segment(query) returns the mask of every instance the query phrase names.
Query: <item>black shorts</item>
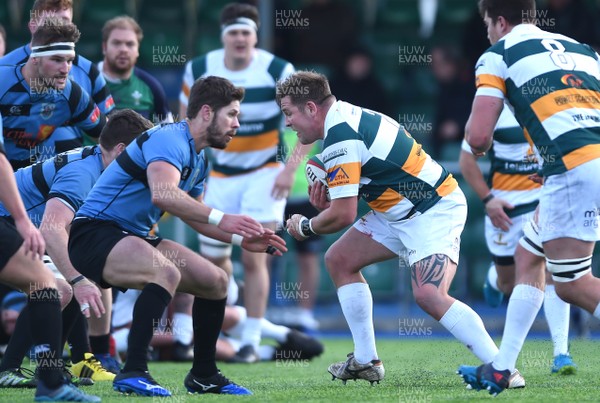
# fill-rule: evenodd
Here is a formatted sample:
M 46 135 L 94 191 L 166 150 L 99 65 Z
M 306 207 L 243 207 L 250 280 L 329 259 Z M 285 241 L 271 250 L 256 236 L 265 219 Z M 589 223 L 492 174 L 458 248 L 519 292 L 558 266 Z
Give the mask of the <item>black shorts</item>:
M 25 240 L 21 237 L 14 224 L 14 220 L 9 216 L 2 216 L 0 219 L 0 271 L 4 268 L 8 262 L 16 253 Z
M 310 219 L 319 214 L 318 210 L 307 200 L 303 200 L 301 201 L 288 201 L 285 210 L 285 218 L 286 220 L 294 214 L 301 214 Z M 297 241 L 294 239 L 295 248 L 298 253 L 318 253 L 323 251 L 323 240 L 321 236 L 315 235 L 317 236 L 312 236 L 303 241 Z
M 146 241 L 150 244 L 155 247 L 162 241 L 162 238 L 153 236 L 146 237 L 142 237 L 122 228 L 116 223 L 112 221 L 91 219 L 87 218 L 79 218 L 73 221 L 70 231 L 68 246 L 69 258 L 75 269 L 89 279 L 95 282 L 103 288 L 109 288 L 113 286 L 103 280 L 102 276 L 107 257 L 117 243 L 122 239 L 128 236 L 136 236 Z

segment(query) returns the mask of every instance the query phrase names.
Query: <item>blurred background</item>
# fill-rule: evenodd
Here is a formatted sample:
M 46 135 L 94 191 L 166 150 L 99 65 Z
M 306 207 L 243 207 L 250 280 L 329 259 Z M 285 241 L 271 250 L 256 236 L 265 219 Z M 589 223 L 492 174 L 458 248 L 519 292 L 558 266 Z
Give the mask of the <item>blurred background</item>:
M 477 59 L 489 45 L 484 25 L 478 13 L 476 0 L 258 0 L 246 2 L 256 5 L 260 12 L 259 46 L 293 63 L 297 69 L 314 69 L 327 75 L 330 79 L 333 93 L 340 99 L 383 112 L 402 123 L 429 153 L 457 177 L 469 201 L 469 216 L 463 235 L 459 268 L 452 289 L 454 295 L 474 305 L 483 316 L 498 317 L 497 321 L 485 322 L 492 332 L 501 330 L 504 310 L 487 308 L 482 302 L 482 287 L 491 259 L 484 240 L 484 219 L 482 203 L 461 177 L 457 162 L 464 128 L 475 90 L 473 68 Z M 144 30 L 138 66 L 148 71 L 161 82 L 166 91 L 171 109 L 177 120 L 178 98 L 185 63 L 196 56 L 221 47 L 219 20 L 220 10 L 230 1 L 218 0 L 74 0 L 74 20 L 82 34 L 76 51 L 94 62 L 102 61 L 101 29 L 105 21 L 117 15 L 126 14 L 135 18 Z M 377 329 L 398 331 L 397 319 L 418 311 L 412 301 L 409 270 L 394 260 L 367 267 L 364 271 L 377 303 L 375 315 Z M 539 25 L 542 29 L 565 34 L 600 49 L 600 0 L 548 0 L 538 2 Z M 7 33 L 6 52 L 31 41 L 27 26 L 32 0 L 0 0 L 0 21 Z M 298 301 L 276 295 L 277 285 L 293 283 L 298 278 L 293 248 L 285 257 L 273 265 L 272 290 L 269 313 L 274 320 L 285 321 L 287 309 Z M 317 316 L 323 330 L 345 327 L 333 285 L 322 266 L 317 302 Z M 168 219 L 159 224 L 162 236 L 177 238 L 197 250 L 197 239 L 192 231 Z M 587 319 L 579 320 L 580 313 L 572 310 L 577 321 L 573 330 L 586 337 L 590 328 Z M 325 238 L 328 247 L 337 237 L 333 235 Z M 489 165 L 484 159 L 480 163 L 486 173 Z M 598 274 L 598 259 L 594 258 L 594 272 Z M 243 271 L 236 266 L 236 273 L 241 280 Z M 361 213 L 366 211 L 366 205 L 361 205 Z M 160 57 L 166 53 L 175 57 Z

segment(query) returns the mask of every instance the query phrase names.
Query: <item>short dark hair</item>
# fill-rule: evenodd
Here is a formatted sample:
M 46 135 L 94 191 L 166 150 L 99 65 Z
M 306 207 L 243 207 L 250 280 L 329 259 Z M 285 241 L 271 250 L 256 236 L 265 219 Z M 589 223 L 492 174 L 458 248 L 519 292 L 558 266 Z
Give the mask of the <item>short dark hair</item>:
M 204 78 L 200 78 L 196 80 L 191 89 L 187 111 L 187 116 L 191 118 L 195 118 L 202 106 L 207 105 L 211 107 L 215 113 L 232 102 L 237 100 L 241 102 L 244 96 L 245 92 L 244 88 L 235 86 L 228 80 L 221 77 L 209 76 Z
M 534 23 L 536 7 L 535 0 L 479 0 L 478 6 L 481 17 L 484 18 L 486 13 L 494 23 L 501 15 L 510 24 L 514 26 L 524 23 Z
M 74 24 L 57 18 L 50 18 L 32 34 L 32 46 L 42 46 L 57 42 L 72 42 L 76 43 L 80 37 L 80 32 Z
M 150 121 L 131 109 L 123 109 L 119 110 L 115 110 L 108 114 L 106 124 L 103 128 L 99 137 L 99 144 L 108 151 L 112 150 L 117 144 L 122 143 L 127 145 L 132 142 L 135 138 L 145 131 L 155 126 Z
M 249 4 L 241 3 L 228 3 L 222 10 L 220 18 L 220 23 L 225 24 L 237 18 L 243 17 L 248 18 L 254 21 L 258 27 L 260 24 L 259 14 L 258 9 L 254 6 Z
M 282 97 L 289 96 L 292 104 L 298 106 L 303 106 L 307 101 L 312 101 L 319 105 L 332 95 L 328 80 L 325 75 L 312 71 L 297 71 L 286 78 L 277 82 L 276 87 L 276 103 L 280 106 Z
M 41 11 L 50 11 L 68 9 L 73 9 L 73 0 L 36 0 L 33 5 L 31 9 L 32 13 L 31 14 L 32 16 Z

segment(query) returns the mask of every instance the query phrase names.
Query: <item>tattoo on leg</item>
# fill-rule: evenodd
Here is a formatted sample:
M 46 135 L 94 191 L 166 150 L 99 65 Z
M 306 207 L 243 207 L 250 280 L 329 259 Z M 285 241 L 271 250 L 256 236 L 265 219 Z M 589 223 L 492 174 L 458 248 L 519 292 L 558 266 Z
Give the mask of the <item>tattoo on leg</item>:
M 412 267 L 411 273 L 412 281 L 419 287 L 420 287 L 426 284 L 431 284 L 439 288 L 442 281 L 447 263 L 448 257 L 442 254 L 435 254 L 416 262 Z

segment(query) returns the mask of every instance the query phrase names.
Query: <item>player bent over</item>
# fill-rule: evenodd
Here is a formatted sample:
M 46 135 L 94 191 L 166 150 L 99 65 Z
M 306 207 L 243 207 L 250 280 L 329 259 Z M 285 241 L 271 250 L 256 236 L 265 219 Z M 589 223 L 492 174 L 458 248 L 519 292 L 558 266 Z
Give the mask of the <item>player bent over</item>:
M 103 287 L 133 288 L 142 290 L 134 308 L 125 366 L 113 381 L 113 388 L 118 391 L 149 396 L 171 396 L 170 391 L 159 385 L 148 372 L 147 353 L 154 326 L 158 324 L 166 307 L 177 290 L 195 295 L 193 310 L 194 344 L 194 363 L 184 382 L 188 391 L 194 393 L 251 394 L 249 390 L 230 381 L 218 371 L 215 361 L 216 344 L 223 320 L 228 282 L 227 273 L 179 243 L 148 235 L 164 211 L 177 216 L 196 230 L 224 242 L 234 242 L 252 252 L 266 252 L 279 255 L 286 250 L 284 241 L 249 217 L 240 215 L 229 215 L 205 206 L 200 200 L 207 171 L 206 147 L 224 148 L 236 133 L 240 102 L 245 92 L 222 78 L 208 77 L 196 81 L 191 91 L 187 119 L 178 123 L 163 125 L 144 132 L 104 172 L 78 212 L 71 228 L 69 242 L 69 255 L 74 268 Z

